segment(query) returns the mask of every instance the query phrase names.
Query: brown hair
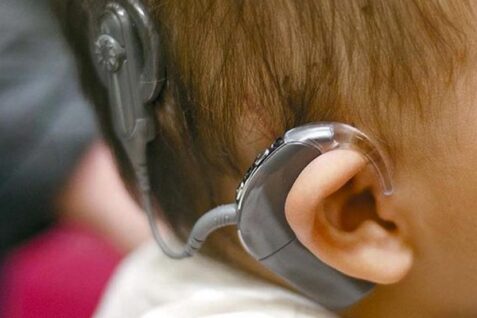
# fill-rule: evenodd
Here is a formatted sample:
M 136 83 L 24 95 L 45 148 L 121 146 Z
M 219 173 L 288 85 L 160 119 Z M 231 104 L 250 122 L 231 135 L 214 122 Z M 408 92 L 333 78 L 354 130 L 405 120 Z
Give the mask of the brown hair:
M 221 202 L 219 182 L 225 175 L 237 181 L 250 162 L 240 151 L 241 138 L 250 132 L 268 142 L 289 128 L 311 121 L 334 120 L 353 123 L 377 138 L 388 152 L 398 156 L 402 122 L 409 119 L 424 120 L 431 111 L 430 102 L 437 92 L 447 92 L 470 63 L 468 41 L 473 9 L 468 1 L 382 0 L 337 1 L 333 0 L 289 0 L 263 1 L 241 0 L 145 0 L 146 4 L 158 25 L 165 48 L 165 60 L 167 72 L 167 87 L 155 104 L 158 123 L 158 136 L 149 149 L 151 176 L 155 193 L 169 222 L 182 238 L 186 235 L 199 214 Z M 86 89 L 94 99 L 104 123 L 105 130 L 122 160 L 121 150 L 111 133 L 104 91 L 99 88 L 88 57 L 89 53 L 84 21 L 93 22 L 104 1 L 92 0 L 59 0 L 58 5 L 73 44 L 83 61 L 81 68 Z M 213 248 L 221 254 L 230 254 L 232 235 L 225 231 L 216 235 Z

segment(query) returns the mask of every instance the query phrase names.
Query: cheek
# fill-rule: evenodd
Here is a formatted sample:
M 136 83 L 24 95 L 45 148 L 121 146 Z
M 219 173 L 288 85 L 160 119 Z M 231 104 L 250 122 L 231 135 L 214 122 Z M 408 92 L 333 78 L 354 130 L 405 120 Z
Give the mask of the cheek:
M 455 174 L 446 178 L 439 178 L 430 192 L 430 195 L 424 211 L 426 224 L 421 223 L 421 227 L 425 228 L 432 245 L 436 252 L 447 258 L 453 258 L 455 263 L 460 263 L 460 267 L 464 267 L 467 265 L 477 264 L 477 204 L 476 195 L 477 176 L 473 173 L 459 176 Z
M 409 234 L 415 247 L 416 257 L 416 270 L 425 277 L 425 285 L 429 288 L 447 286 L 463 293 L 477 293 L 477 223 L 477 170 L 476 149 L 467 149 L 456 154 L 443 154 L 428 161 L 421 161 L 412 171 L 405 180 L 400 180 L 402 185 L 399 194 L 408 225 Z M 442 294 L 443 298 L 450 296 Z
M 460 268 L 473 267 L 474 271 L 477 264 L 477 150 L 477 144 L 473 144 L 476 137 L 465 139 L 472 142 L 461 143 L 455 151 L 442 156 L 434 165 L 434 172 L 428 175 L 427 181 L 429 188 L 429 230 L 435 243 L 435 249 L 450 257 L 454 258 L 454 263 L 460 262 Z M 477 277 L 477 273 L 472 276 Z
M 476 103 L 472 101 L 463 101 L 457 112 L 454 108 L 446 117 L 451 119 L 441 126 L 446 127 L 447 133 L 439 135 L 440 140 L 436 142 L 439 155 L 433 156 L 422 175 L 420 183 L 422 187 L 427 187 L 427 194 L 422 203 L 424 216 L 420 225 L 425 230 L 429 245 L 433 246 L 434 253 L 448 263 L 452 264 L 456 274 L 461 276 L 467 274 L 468 279 L 477 282 L 477 272 L 473 273 L 477 267 L 477 130 L 474 125 L 477 120 L 477 108 L 470 106 Z

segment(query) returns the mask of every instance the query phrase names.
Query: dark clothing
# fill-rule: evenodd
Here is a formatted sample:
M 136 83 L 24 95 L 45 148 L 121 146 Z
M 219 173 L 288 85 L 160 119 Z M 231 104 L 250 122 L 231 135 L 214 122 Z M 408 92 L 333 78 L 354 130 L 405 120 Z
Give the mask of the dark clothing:
M 52 199 L 63 184 L 85 150 L 97 133 L 93 116 L 78 87 L 73 60 L 61 37 L 59 28 L 49 9 L 48 0 L 0 0 L 0 256 L 9 247 L 26 238 L 48 224 L 53 218 Z

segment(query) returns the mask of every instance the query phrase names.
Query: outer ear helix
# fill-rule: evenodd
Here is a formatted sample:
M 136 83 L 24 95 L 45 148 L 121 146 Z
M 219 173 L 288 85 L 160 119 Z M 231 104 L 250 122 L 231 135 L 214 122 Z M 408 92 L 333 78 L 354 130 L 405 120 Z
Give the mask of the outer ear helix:
M 367 185 L 372 187 L 373 180 L 360 174 L 370 161 L 380 181 L 385 196 L 392 192 L 389 174 L 383 158 L 377 149 L 363 134 L 352 133 L 348 138 L 349 129 L 345 127 L 345 131 L 340 137 L 342 142 L 333 142 L 313 141 L 323 154 L 315 158 L 300 172 L 287 196 L 285 212 L 288 222 L 299 241 L 314 255 L 329 266 L 349 276 L 381 284 L 397 283 L 411 268 L 413 258 L 412 251 L 399 234 L 388 226 L 383 226 L 379 207 L 375 205 L 353 206 L 355 212 L 361 211 L 363 217 L 358 226 L 351 231 L 344 231 L 332 221 L 343 217 L 346 210 L 344 203 L 350 203 L 360 193 L 345 187 L 353 177 L 361 178 Z M 335 217 L 326 217 L 331 210 Z
M 366 165 L 366 160 L 358 153 L 352 150 L 336 150 L 323 155 L 312 161 L 302 172 L 295 182 L 287 198 L 285 211 L 289 223 L 300 242 L 314 254 L 330 266 L 339 270 L 348 275 L 382 284 L 388 284 L 398 282 L 409 270 L 412 263 L 412 252 L 397 232 L 382 224 L 377 205 L 355 206 L 351 207 L 355 213 L 363 212 L 361 221 L 353 230 L 349 231 L 344 230 L 326 215 L 331 211 L 336 216 L 335 220 L 342 217 L 347 210 L 346 203 L 350 203 L 360 193 L 345 189 L 347 182 L 359 174 Z

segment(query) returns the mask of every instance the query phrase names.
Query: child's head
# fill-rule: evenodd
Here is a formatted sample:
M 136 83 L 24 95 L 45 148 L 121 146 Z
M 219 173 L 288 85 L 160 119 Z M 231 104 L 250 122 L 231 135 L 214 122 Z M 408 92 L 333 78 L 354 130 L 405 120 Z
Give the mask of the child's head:
M 389 0 L 363 1 L 303 0 L 299 1 L 147 0 L 146 4 L 158 27 L 164 44 L 167 78 L 166 88 L 154 104 L 158 134 L 148 153 L 153 188 L 167 219 L 180 236 L 185 236 L 199 215 L 213 206 L 233 201 L 236 187 L 245 171 L 258 153 L 285 130 L 308 122 L 337 121 L 355 125 L 378 143 L 390 159 L 395 193 L 390 197 L 384 197 L 359 157 L 348 151 L 332 153 L 307 167 L 293 188 L 287 203 L 287 215 L 296 234 L 313 253 L 347 274 L 382 284 L 363 304 L 351 311 L 353 316 L 368 315 L 372 306 L 375 316 L 384 311 L 411 309 L 423 315 L 435 309 L 440 313 L 476 314 L 477 306 L 468 296 L 476 293 L 477 240 L 477 202 L 473 193 L 477 180 L 473 160 L 477 161 L 477 131 L 472 125 L 477 116 L 473 108 L 474 94 L 474 7 L 466 1 L 399 1 Z M 92 23 L 105 1 L 90 0 L 60 1 L 69 33 L 82 60 L 85 87 L 94 98 L 108 135 L 112 137 L 104 91 L 99 85 L 89 58 L 88 36 L 84 20 Z M 251 271 L 262 271 L 242 253 L 233 232 L 222 231 L 211 241 L 210 251 Z M 120 159 L 122 155 L 116 141 L 111 138 Z M 123 164 L 124 174 L 128 177 L 128 166 Z

